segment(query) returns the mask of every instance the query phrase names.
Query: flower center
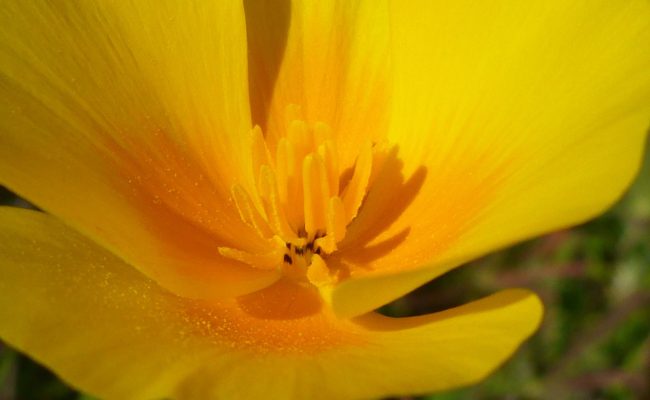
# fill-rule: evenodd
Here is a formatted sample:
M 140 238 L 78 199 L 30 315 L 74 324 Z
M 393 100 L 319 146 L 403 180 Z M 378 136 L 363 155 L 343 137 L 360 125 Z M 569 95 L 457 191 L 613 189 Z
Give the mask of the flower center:
M 243 221 L 268 245 L 259 250 L 247 250 L 224 247 L 218 248 L 221 255 L 261 269 L 280 269 L 288 276 L 317 285 L 328 283 L 335 279 L 327 265 L 327 258 L 338 249 L 338 244 L 345 238 L 347 226 L 357 216 L 371 182 L 371 175 L 377 164 L 379 152 L 371 142 L 364 143 L 360 148 L 353 166 L 340 166 L 338 151 L 329 126 L 321 122 L 309 124 L 299 117 L 299 109 L 292 105 L 288 110 L 287 128 L 284 136 L 275 142 L 273 150 L 258 127 L 253 128 L 253 167 L 258 176 L 256 184 L 248 189 L 238 183 L 232 187 L 232 198 Z

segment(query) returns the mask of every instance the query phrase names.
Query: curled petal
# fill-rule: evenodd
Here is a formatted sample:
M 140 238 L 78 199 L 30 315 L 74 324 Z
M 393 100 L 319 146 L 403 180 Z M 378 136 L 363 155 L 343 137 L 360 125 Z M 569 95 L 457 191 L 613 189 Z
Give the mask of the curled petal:
M 57 372 L 65 380 L 87 392 L 108 399 L 190 398 L 271 398 L 350 399 L 430 392 L 477 382 L 502 363 L 538 326 L 542 311 L 538 298 L 525 290 L 509 290 L 457 308 L 425 316 L 397 319 L 370 313 L 351 321 L 338 319 L 320 302 L 319 296 L 310 289 L 284 282 L 233 301 L 199 302 L 174 296 L 111 254 L 45 214 L 0 207 L 0 336 Z

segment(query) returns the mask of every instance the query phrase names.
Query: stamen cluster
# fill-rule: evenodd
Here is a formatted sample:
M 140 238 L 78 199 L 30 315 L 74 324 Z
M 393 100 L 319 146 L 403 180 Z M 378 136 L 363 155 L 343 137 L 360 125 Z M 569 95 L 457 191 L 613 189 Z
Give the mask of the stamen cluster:
M 287 133 L 274 143 L 274 152 L 258 126 L 253 129 L 252 151 L 254 167 L 259 172 L 255 187 L 247 189 L 239 184 L 234 185 L 231 192 L 233 200 L 243 221 L 253 229 L 268 245 L 267 252 L 254 252 L 226 247 L 218 248 L 222 255 L 261 269 L 281 269 L 289 275 L 306 277 L 311 283 L 322 284 L 323 278 L 329 275 L 325 259 L 334 252 L 346 234 L 346 227 L 356 217 L 366 195 L 370 180 L 375 152 L 373 144 L 368 142 L 362 146 L 353 166 L 344 175 L 339 162 L 339 155 L 329 126 L 320 122 L 309 125 L 299 117 L 299 108 L 291 106 L 288 113 Z

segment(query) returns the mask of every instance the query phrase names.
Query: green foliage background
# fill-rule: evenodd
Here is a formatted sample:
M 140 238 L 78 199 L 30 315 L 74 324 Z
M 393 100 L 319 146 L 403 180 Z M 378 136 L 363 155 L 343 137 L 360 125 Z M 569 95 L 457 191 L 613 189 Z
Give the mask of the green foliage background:
M 618 205 L 601 217 L 573 229 L 554 233 L 493 254 L 454 271 L 384 308 L 383 313 L 399 316 L 427 313 L 463 303 L 508 287 L 527 287 L 539 293 L 546 306 L 545 322 L 539 332 L 521 348 L 519 352 L 496 373 L 476 386 L 421 398 L 428 400 L 508 399 L 650 399 L 650 152 L 635 184 Z M 0 400 L 71 400 L 92 398 L 76 392 L 27 357 L 0 343 Z M 9 204 L 19 201 L 8 192 L 0 192 L 0 203 Z

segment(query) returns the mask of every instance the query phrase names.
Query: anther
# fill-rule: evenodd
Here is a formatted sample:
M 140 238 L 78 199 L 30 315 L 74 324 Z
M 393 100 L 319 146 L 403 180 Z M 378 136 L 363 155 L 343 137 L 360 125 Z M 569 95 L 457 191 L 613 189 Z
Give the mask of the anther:
M 291 265 L 292 263 L 292 259 L 290 255 L 286 254 L 284 254 L 283 261 L 288 264 Z

